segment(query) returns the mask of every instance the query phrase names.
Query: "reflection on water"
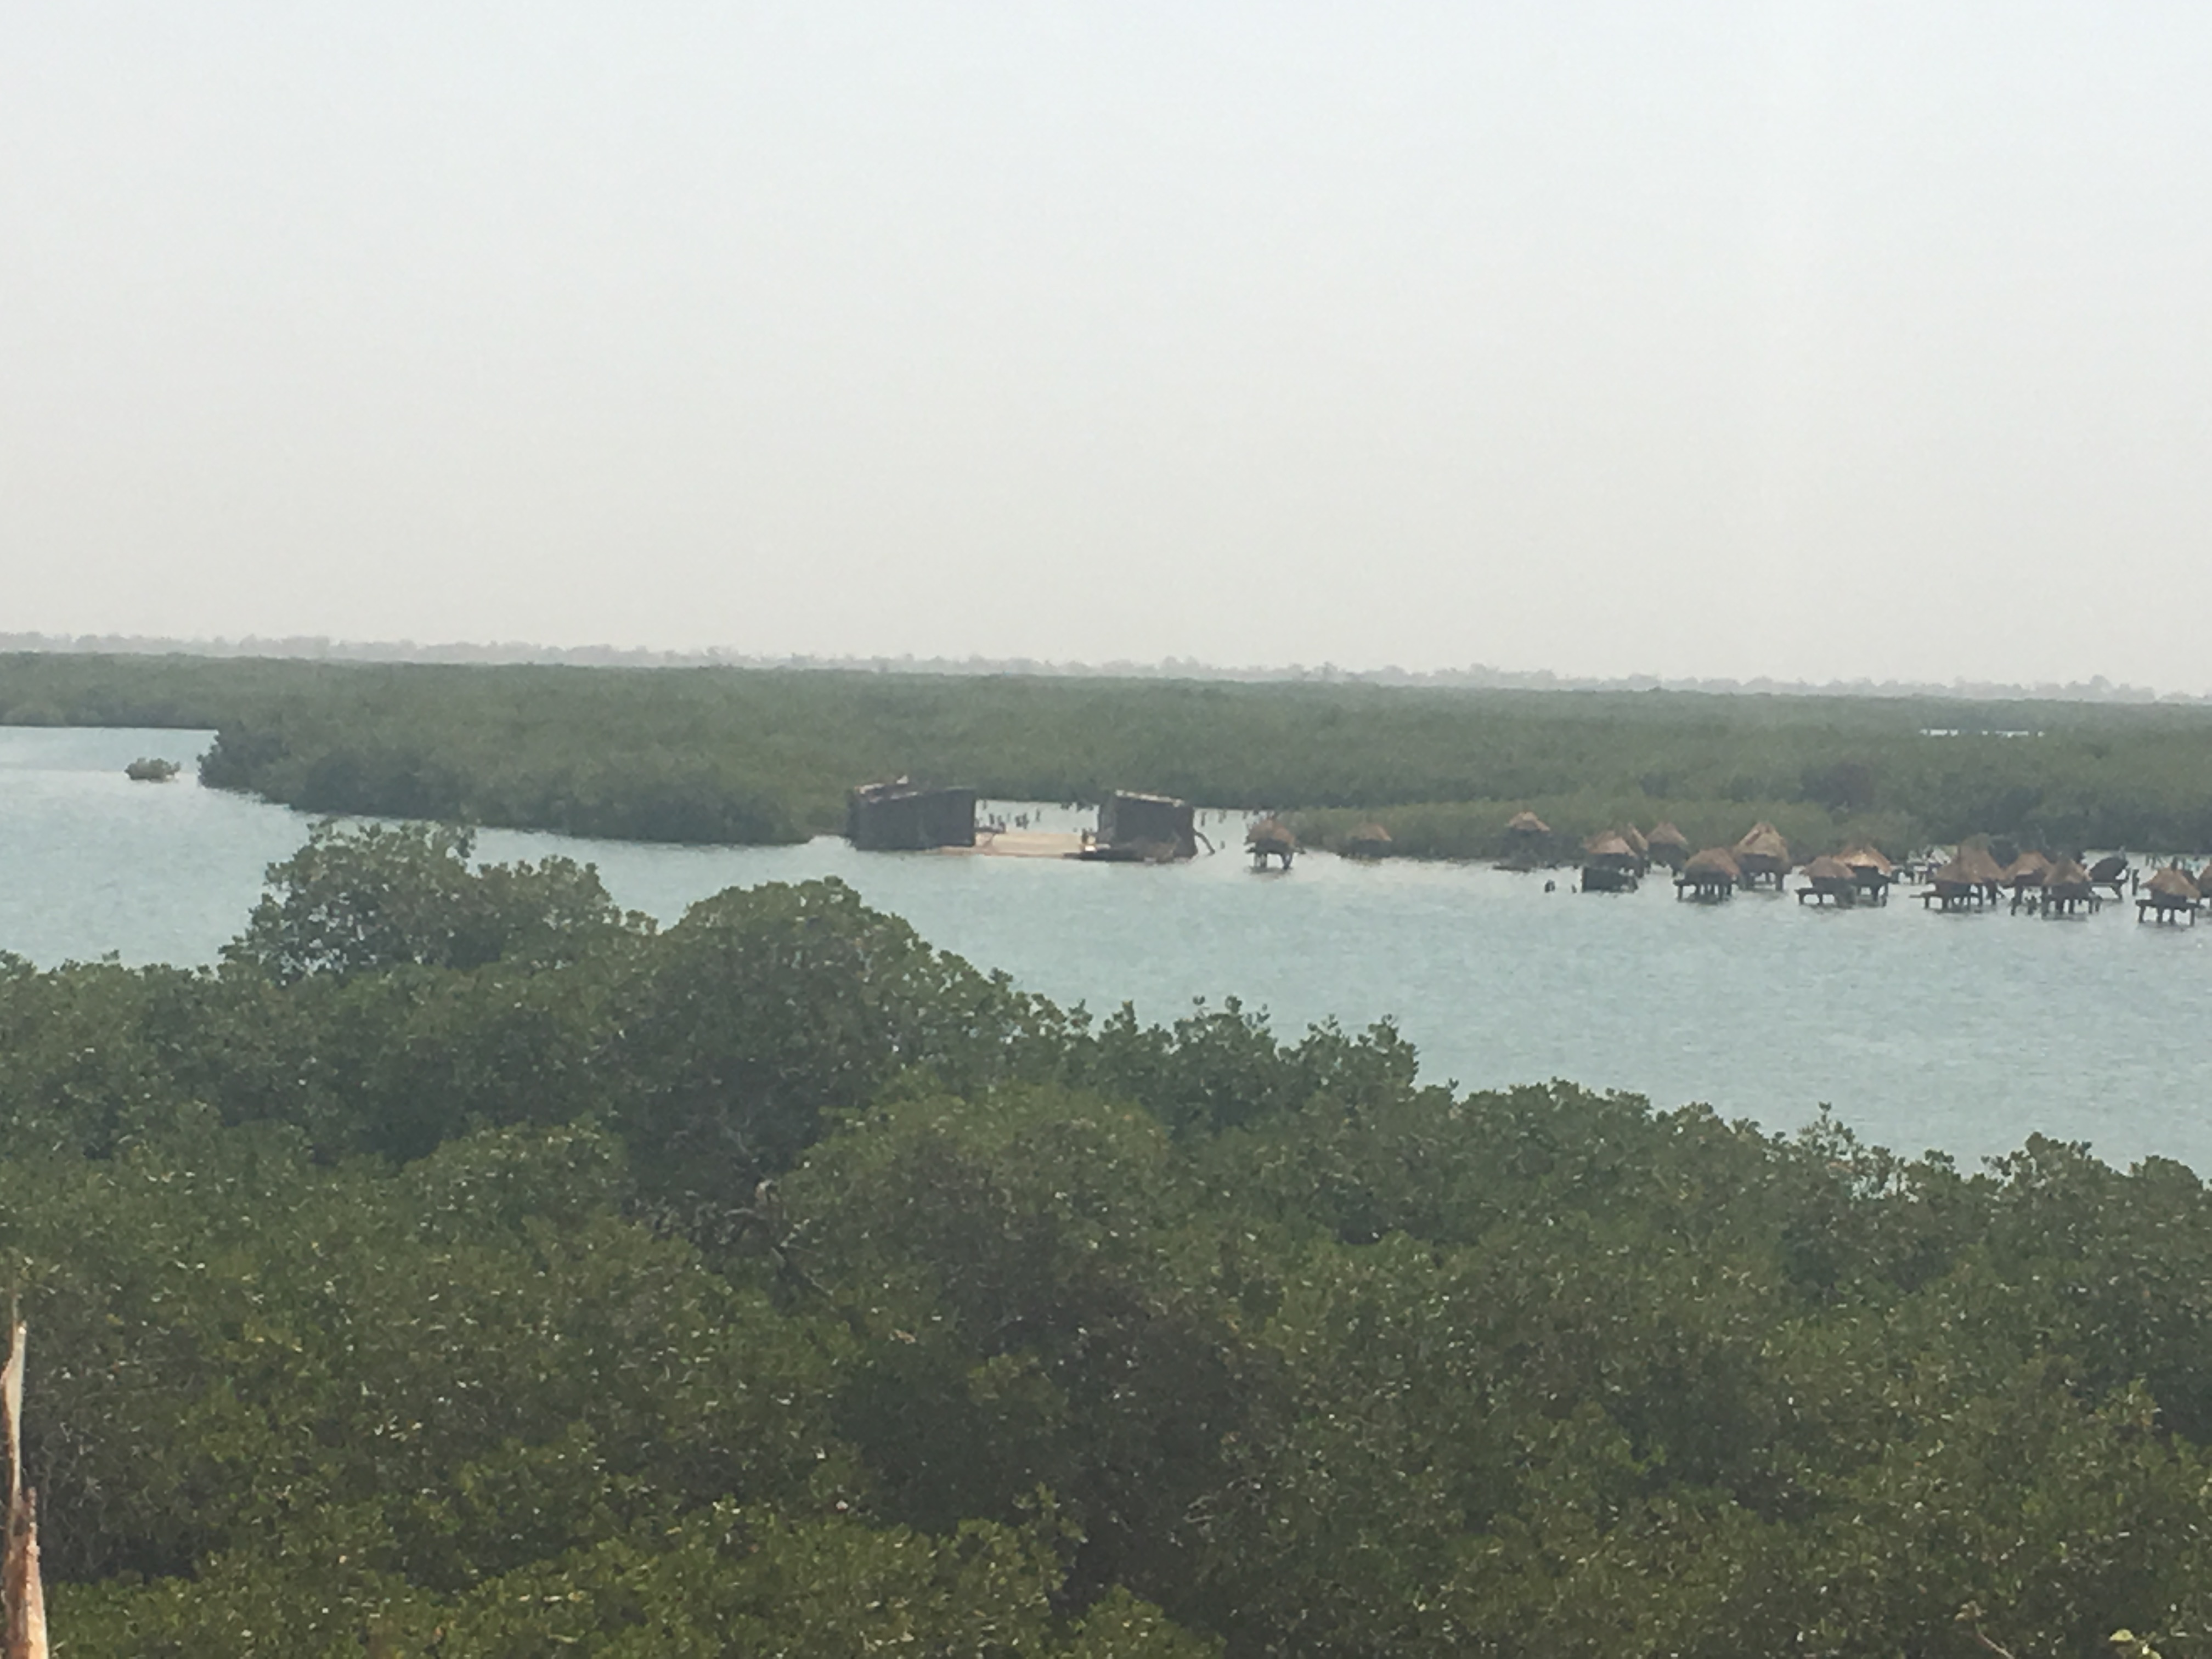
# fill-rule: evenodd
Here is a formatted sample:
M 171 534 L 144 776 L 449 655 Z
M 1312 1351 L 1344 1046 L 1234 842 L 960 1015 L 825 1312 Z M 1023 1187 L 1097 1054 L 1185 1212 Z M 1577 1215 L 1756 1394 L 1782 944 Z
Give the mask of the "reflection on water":
M 1663 883 L 1620 896 L 1544 891 L 1545 876 L 1406 862 L 1364 866 L 1309 854 L 1287 874 L 1254 875 L 1241 855 L 1238 823 L 1206 823 L 1221 854 L 1173 868 L 853 851 L 836 840 L 781 848 L 679 848 L 489 830 L 478 848 L 493 860 L 564 853 L 595 862 L 618 902 L 672 921 L 689 902 L 729 885 L 836 874 L 937 943 L 1060 1000 L 1103 1010 L 1131 1000 L 1147 1018 L 1170 1018 L 1197 997 L 1238 996 L 1292 1030 L 1328 1016 L 1355 1026 L 1389 1015 L 1420 1046 L 1429 1074 L 1474 1085 L 1564 1077 L 1795 1127 L 1826 1103 L 1866 1136 L 1911 1152 L 1937 1146 L 1969 1158 L 2010 1148 L 2033 1130 L 2082 1140 L 2122 1162 L 2154 1152 L 2212 1170 L 2211 929 L 2139 927 L 2129 906 L 2072 922 L 2006 915 L 1929 915 L 1916 903 L 1834 913 L 1761 894 L 1711 907 L 1678 903 Z M 187 760 L 206 745 L 204 734 L 0 730 L 0 945 L 45 963 L 118 951 L 125 961 L 206 961 L 240 926 L 266 865 L 297 846 L 307 821 L 283 809 L 176 783 L 130 784 L 120 769 L 141 753 Z M 1072 828 L 1084 818 L 1047 808 L 1037 829 Z

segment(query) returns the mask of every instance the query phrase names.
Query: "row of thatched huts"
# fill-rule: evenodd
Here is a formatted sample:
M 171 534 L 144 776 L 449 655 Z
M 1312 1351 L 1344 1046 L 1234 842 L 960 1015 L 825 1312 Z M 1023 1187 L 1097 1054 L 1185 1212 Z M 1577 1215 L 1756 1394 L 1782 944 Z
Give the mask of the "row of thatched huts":
M 1986 908 L 2009 890 L 2013 909 L 2027 908 L 2045 915 L 2069 915 L 2099 907 L 2103 901 L 2101 888 L 2109 888 L 2117 898 L 2130 872 L 2123 855 L 2110 855 L 2087 867 L 2075 856 L 2052 856 L 2035 849 L 2022 850 L 2009 864 L 2001 866 L 1986 848 L 1972 842 L 1961 844 L 1951 858 L 1932 868 L 1922 897 L 1923 904 L 1946 910 Z
M 1779 893 L 1795 862 L 1786 841 L 1772 824 L 1761 821 L 1732 847 L 1707 848 L 1686 859 L 1676 881 L 1678 897 L 1708 901 L 1725 897 L 1736 890 L 1767 887 Z M 1896 866 L 1877 848 L 1862 842 L 1838 854 L 1819 856 L 1803 867 L 1807 885 L 1799 892 L 1800 902 L 1847 904 L 1884 902 L 1897 875 Z
M 1581 887 L 1587 891 L 1618 891 L 1633 888 L 1655 862 L 1673 871 L 1678 896 L 1713 899 L 1741 889 L 1768 887 L 1778 891 L 1794 863 L 1786 841 L 1772 824 L 1761 821 L 1730 848 L 1710 848 L 1692 853 L 1688 840 L 1672 823 L 1661 823 L 1647 836 L 1631 824 L 1601 833 L 1584 843 Z M 1826 896 L 1838 882 L 1852 888 L 1871 879 L 1886 886 L 1894 869 L 1880 853 L 1866 848 L 1853 851 L 1858 865 L 1825 861 L 1837 867 L 1815 872 L 1815 890 Z M 1534 820 L 1534 815 L 1523 813 L 1512 821 Z
M 1583 890 L 1618 891 L 1633 888 L 1655 864 L 1664 866 L 1676 876 L 1678 888 L 1765 885 L 1778 887 L 1791 865 L 1787 844 L 1772 825 L 1761 822 L 1733 847 L 1692 853 L 1691 842 L 1670 822 L 1662 822 L 1647 835 L 1632 824 L 1624 824 L 1587 839 L 1583 845 L 1581 864 Z M 1524 809 L 1506 825 L 1510 850 L 1503 867 L 1519 869 L 1534 868 L 1538 849 L 1553 831 L 1539 817 Z
M 1786 841 L 1772 824 L 1761 821 L 1730 848 L 1712 847 L 1683 856 L 1689 843 L 1671 823 L 1662 823 L 1645 837 L 1632 825 L 1601 833 L 1585 842 L 1581 884 L 1584 891 L 1631 890 L 1654 861 L 1672 866 L 1678 898 L 1712 901 L 1762 885 L 1780 891 L 1794 862 Z M 1928 868 L 1923 904 L 1947 911 L 1990 906 L 2009 890 L 2014 908 L 2062 916 L 2099 907 L 2105 888 L 2118 897 L 2130 874 L 2125 855 L 2111 854 L 2086 867 L 2078 858 L 2027 849 L 2002 866 L 1984 844 L 1972 839 L 1960 844 L 1950 858 Z M 1901 872 L 1880 849 L 1863 842 L 1839 853 L 1818 856 L 1803 865 L 1799 902 L 1820 904 L 1883 903 Z M 2212 898 L 2212 862 L 2195 876 L 2178 863 L 2158 870 L 2139 884 L 2138 920 L 2191 922 Z M 1532 813 L 1522 811 L 1508 823 L 1509 832 L 1547 836 L 1549 830 Z
M 1923 902 L 1945 910 L 1987 907 L 2008 890 L 2014 911 L 2026 908 L 2047 915 L 2065 915 L 2097 908 L 2104 901 L 2104 889 L 2118 899 L 2132 875 L 2124 855 L 2111 854 L 2087 866 L 2071 856 L 2053 857 L 2033 849 L 2021 852 L 2009 865 L 2000 867 L 1987 849 L 1969 842 L 1931 872 Z M 2137 884 L 2138 921 L 2195 921 L 2212 879 L 2212 864 L 2195 876 L 2178 862 L 2156 870 Z
M 1583 849 L 1581 888 L 1586 891 L 1631 891 L 1656 863 L 1672 870 L 1678 898 L 1711 901 L 1761 886 L 1781 891 L 1795 862 L 1786 840 L 1774 825 L 1761 820 L 1733 845 L 1696 850 L 1674 824 L 1662 822 L 1647 834 L 1627 823 L 1589 838 Z M 1927 871 L 1923 904 L 1946 911 L 1993 906 L 2009 890 L 2013 908 L 2063 915 L 2100 905 L 2103 888 L 2118 898 L 2130 873 L 2124 856 L 2111 855 L 2086 868 L 2078 860 L 2027 848 L 2002 866 L 1984 843 L 1972 839 Z M 976 845 L 976 794 L 973 789 L 921 787 L 904 777 L 854 789 L 848 797 L 847 833 L 854 846 L 865 850 L 914 850 Z M 1195 857 L 1199 838 L 1191 804 L 1169 796 L 1117 791 L 1101 805 L 1097 833 L 1085 835 L 1077 856 L 1113 861 L 1171 861 Z M 1824 904 L 1883 903 L 1901 872 L 1879 848 L 1863 843 L 1805 863 L 1799 902 Z M 2193 922 L 2212 890 L 2212 864 L 2196 875 L 2175 863 L 2138 882 L 2139 920 Z M 1276 861 L 1287 871 L 1299 846 L 1289 825 L 1271 815 L 1249 825 L 1245 845 L 1257 869 Z M 1537 851 L 1553 832 L 1534 812 L 1522 810 L 1507 822 L 1508 868 L 1534 868 Z M 1348 856 L 1377 859 L 1392 850 L 1389 830 L 1373 821 L 1357 827 L 1341 843 Z

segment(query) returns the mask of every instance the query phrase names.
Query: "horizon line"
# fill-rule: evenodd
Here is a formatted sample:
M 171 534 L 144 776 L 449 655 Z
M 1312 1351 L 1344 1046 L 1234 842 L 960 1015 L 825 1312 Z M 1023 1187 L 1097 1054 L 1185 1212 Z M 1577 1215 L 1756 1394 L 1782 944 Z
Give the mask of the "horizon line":
M 1865 678 L 1816 682 L 1755 677 L 1565 674 L 1550 669 L 1509 670 L 1482 664 L 1441 669 L 1346 668 L 1333 663 L 1230 665 L 1171 655 L 1152 662 L 1119 659 L 1097 663 L 1013 657 L 787 653 L 779 656 L 720 647 L 686 650 L 600 644 L 568 647 L 511 641 L 350 641 L 319 635 L 186 638 L 138 635 L 60 635 L 39 632 L 0 632 L 0 653 L 62 655 L 155 655 L 459 665 L 550 665 L 644 668 L 718 667 L 787 672 L 897 672 L 933 676 L 1200 680 L 1245 683 L 1321 683 L 1446 689 L 1607 691 L 1664 690 L 1711 695 L 1951 698 L 1958 700 L 2202 704 L 2212 696 L 2115 683 L 2100 674 L 2086 682 L 2022 684 L 1959 679 L 1947 683 Z

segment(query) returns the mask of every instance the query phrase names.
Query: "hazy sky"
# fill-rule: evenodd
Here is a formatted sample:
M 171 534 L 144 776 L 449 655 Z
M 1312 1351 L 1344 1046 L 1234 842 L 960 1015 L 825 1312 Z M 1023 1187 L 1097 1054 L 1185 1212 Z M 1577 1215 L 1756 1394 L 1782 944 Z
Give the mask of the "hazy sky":
M 1601 673 L 2124 680 L 2202 692 L 2212 673 L 2212 6 L 2079 4 L 121 4 L 10 3 L 0 49 L 0 629 L 591 642 L 789 652 L 1534 667 Z

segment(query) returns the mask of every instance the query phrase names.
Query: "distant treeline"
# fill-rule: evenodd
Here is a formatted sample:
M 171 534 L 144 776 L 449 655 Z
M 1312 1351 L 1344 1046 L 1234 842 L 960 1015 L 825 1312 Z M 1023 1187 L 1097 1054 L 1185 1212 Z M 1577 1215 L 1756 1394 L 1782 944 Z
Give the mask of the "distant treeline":
M 2192 707 L 1627 692 L 1546 692 L 762 671 L 350 664 L 26 653 L 0 658 L 0 721 L 214 727 L 204 780 L 313 811 L 370 813 L 675 842 L 785 842 L 836 828 L 850 784 L 899 775 L 970 785 L 999 798 L 1092 803 L 1117 787 L 1168 792 L 1209 805 L 1295 811 L 1315 839 L 1379 817 L 1405 854 L 1473 857 L 1502 853 L 1504 817 L 1531 805 L 1559 832 L 1559 850 L 1614 823 L 1673 820 L 1696 842 L 1734 840 L 1758 817 L 1774 820 L 1805 854 L 1869 835 L 1894 853 L 1981 832 L 2049 847 L 2212 851 L 2212 710 Z
M 915 1657 L 921 1659 L 1571 1659 L 2205 1653 L 2212 1625 L 2212 1193 L 2178 1164 L 2121 1171 L 2044 1139 L 1983 1173 L 1890 1156 L 1824 1122 L 1792 1139 L 1564 1085 L 1464 1095 L 1426 1083 L 1390 1028 L 1283 1038 L 1231 1005 L 1158 1028 L 1062 1009 L 941 953 L 834 882 L 721 893 L 665 930 L 616 909 L 587 868 L 477 866 L 451 832 L 319 828 L 214 969 L 0 963 L 0 1252 L 32 1330 L 29 1421 L 58 1651 L 106 1659 Z

